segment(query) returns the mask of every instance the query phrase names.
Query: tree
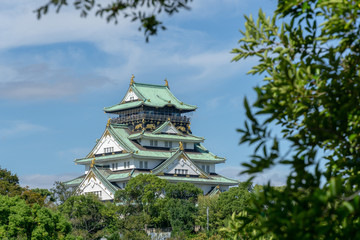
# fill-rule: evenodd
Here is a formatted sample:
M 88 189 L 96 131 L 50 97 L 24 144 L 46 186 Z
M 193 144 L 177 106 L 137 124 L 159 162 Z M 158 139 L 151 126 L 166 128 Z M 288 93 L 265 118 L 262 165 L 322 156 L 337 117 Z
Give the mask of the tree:
M 124 190 L 120 190 L 116 192 L 115 197 L 115 201 L 124 203 L 137 209 L 132 211 L 137 211 L 139 212 L 145 209 L 148 213 L 150 207 L 155 203 L 156 200 L 164 195 L 164 191 L 167 181 L 161 179 L 154 175 L 150 174 L 142 174 L 130 179 Z
M 180 182 L 175 184 L 171 183 L 167 184 L 165 188 L 166 198 L 180 199 L 187 200 L 191 202 L 197 202 L 197 200 L 200 194 L 202 194 L 202 190 L 194 185 L 190 183 L 184 182 Z
M 19 180 L 16 174 L 12 174 L 10 170 L 0 168 L 0 194 L 2 195 L 6 195 L 13 196 L 20 195 L 22 191 L 22 189 L 19 184 Z
M 175 13 L 183 9 L 189 10 L 190 8 L 188 4 L 193 0 L 116 0 L 105 5 L 107 6 L 102 5 L 101 1 L 91 0 L 75 0 L 71 1 L 65 0 L 57 1 L 59 0 L 47 0 L 49 2 L 35 10 L 39 19 L 48 12 L 50 7 L 56 8 L 57 13 L 71 2 L 72 2 L 76 10 L 81 12 L 80 17 L 86 17 L 95 7 L 96 11 L 94 15 L 106 18 L 107 22 L 113 22 L 117 25 L 119 16 L 123 16 L 125 18 L 131 18 L 131 21 L 139 21 L 140 23 L 139 31 L 144 31 L 146 41 L 148 41 L 149 37 L 157 34 L 159 28 L 165 30 L 166 28 L 162 22 L 158 20 L 159 15 L 163 12 L 170 16 Z
M 203 196 L 199 197 L 198 204 L 199 211 L 196 218 L 196 223 L 200 226 L 205 230 L 207 226 L 207 207 L 209 210 L 209 234 L 219 233 L 221 228 L 225 226 L 232 216 L 232 213 L 236 215 L 243 212 L 250 206 L 251 200 L 254 196 L 253 189 L 254 189 L 251 183 L 245 183 L 240 183 L 238 187 L 232 187 L 227 191 L 217 195 L 213 196 Z M 256 184 L 255 188 L 259 188 Z
M 61 204 L 63 203 L 75 193 L 75 189 L 71 187 L 70 187 L 63 183 L 58 181 L 56 181 L 53 186 L 50 190 L 52 194 L 51 196 L 50 196 L 53 201 L 59 203 L 57 204 Z
M 72 238 L 69 234 L 71 230 L 71 225 L 59 212 L 55 212 L 45 207 L 42 207 L 35 203 L 32 207 L 25 202 L 25 200 L 19 198 L 18 196 L 14 197 L 9 197 L 4 195 L 0 195 L 0 239 L 32 239 L 36 240 L 57 239 L 65 239 L 65 237 Z
M 45 189 L 36 189 L 34 190 L 27 187 L 23 188 L 19 185 L 19 180 L 16 174 L 12 174 L 9 170 L 0 168 L 0 195 L 6 195 L 11 197 L 16 196 L 18 196 L 26 201 L 26 203 L 31 205 L 36 203 L 42 206 L 43 206 L 49 202 L 45 201 L 49 195 L 49 191 Z M 49 200 L 51 200 L 50 197 Z
M 73 229 L 73 234 L 77 236 L 81 236 L 86 239 L 92 239 L 103 236 L 108 234 L 112 234 L 118 217 L 116 213 L 116 209 L 114 205 L 110 203 L 106 204 L 102 203 L 98 198 L 98 197 L 92 194 L 87 195 L 83 195 L 73 196 L 67 199 L 63 204 L 59 206 L 59 211 L 65 215 L 69 220 L 72 225 Z
M 167 217 L 169 222 L 172 229 L 172 234 L 177 235 L 185 233 L 193 232 L 195 225 L 195 218 L 197 211 L 196 203 L 199 195 L 202 194 L 202 190 L 194 185 L 190 183 L 177 183 L 176 184 L 170 183 L 166 186 L 165 190 L 166 192 L 165 196 L 164 205 L 161 210 L 166 212 Z
M 243 38 L 239 40 L 240 47 L 233 49 L 234 61 L 240 61 L 252 56 L 258 59 L 258 64 L 252 67 L 250 74 L 264 76 L 264 83 L 255 89 L 258 97 L 253 106 L 256 110 L 254 115 L 246 99 L 244 103 L 248 119 L 239 131 L 242 135 L 240 143 L 249 143 L 256 148 L 249 163 L 242 164 L 247 168 L 243 173 L 256 174 L 275 165 L 286 165 L 292 168 L 283 191 L 266 186 L 259 192 L 248 211 L 248 217 L 242 219 L 245 227 L 256 218 L 261 224 L 252 226 L 261 235 L 270 233 L 277 239 L 360 239 L 360 234 L 357 230 L 360 226 L 359 183 L 360 131 L 360 78 L 359 74 L 360 54 L 360 27 L 359 23 L 360 5 L 358 1 L 310 0 L 279 0 L 277 9 L 273 17 L 269 18 L 260 10 L 256 22 L 251 16 L 246 18 L 245 31 L 242 32 Z M 281 129 L 280 135 L 276 136 L 271 130 L 275 125 Z M 284 146 L 287 151 L 280 151 Z

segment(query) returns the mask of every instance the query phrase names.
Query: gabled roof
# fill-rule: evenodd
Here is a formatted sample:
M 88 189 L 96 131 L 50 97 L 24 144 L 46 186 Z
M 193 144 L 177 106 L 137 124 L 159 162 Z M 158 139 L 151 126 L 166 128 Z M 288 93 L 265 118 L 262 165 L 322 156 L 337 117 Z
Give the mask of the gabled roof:
M 108 134 L 110 134 L 116 141 L 119 145 L 127 151 L 132 151 L 132 146 L 122 138 L 116 133 L 115 127 L 116 125 L 116 128 L 127 128 L 127 126 L 125 125 L 116 124 L 112 125 L 108 124 L 105 129 L 100 139 L 95 145 L 86 157 L 87 158 L 92 157 L 94 152 L 98 145 L 101 141 L 100 140 L 106 136 Z M 130 140 L 129 142 L 131 143 Z
M 150 132 L 142 131 L 143 132 L 133 134 L 129 136 L 129 139 L 133 140 L 136 139 L 144 138 L 158 140 L 170 140 L 180 142 L 190 142 L 199 143 L 204 141 L 204 138 L 195 136 L 193 135 L 183 135 L 163 134 L 154 134 Z
M 140 98 L 136 101 L 128 102 L 121 102 L 113 106 L 104 108 L 105 113 L 114 113 L 123 110 L 138 107 L 142 105 L 146 106 L 155 107 L 159 107 L 172 106 L 180 110 L 189 111 L 194 111 L 197 107 L 193 105 L 186 104 L 178 100 L 171 92 L 167 86 L 139 83 L 132 82 L 130 86 L 128 92 L 130 89 Z
M 199 168 L 198 168 L 194 162 L 192 162 L 185 152 L 179 149 L 174 154 L 159 165 L 152 170 L 152 173 L 156 175 L 161 174 L 159 173 L 164 173 L 165 169 L 173 163 L 173 162 L 182 157 L 186 158 L 197 171 L 201 173 L 199 175 L 204 178 L 209 178 L 208 174 L 203 171 Z
M 158 175 L 159 178 L 167 180 L 171 182 L 174 182 L 183 181 L 195 184 L 207 184 L 211 185 L 216 184 L 218 185 L 219 184 L 226 186 L 231 186 L 239 184 L 239 182 L 238 181 L 227 178 L 220 175 L 210 175 L 210 178 L 190 177 L 171 176 L 165 175 Z
M 169 121 L 166 121 L 160 126 L 151 133 L 156 134 L 161 134 L 166 127 L 168 126 L 173 128 L 176 132 L 176 134 L 180 135 L 184 135 L 181 132 L 177 130 L 175 126 L 168 120 Z
M 217 196 L 216 195 L 221 193 L 220 188 L 220 186 L 218 185 L 211 190 L 210 189 L 209 193 L 206 195 L 211 197 L 213 196 Z
M 128 125 L 118 124 L 109 124 L 106 128 L 102 136 L 103 137 L 107 132 L 112 135 L 117 142 L 126 150 L 120 153 L 116 153 L 108 155 L 98 156 L 96 158 L 96 162 L 103 162 L 122 159 L 127 159 L 131 157 L 139 158 L 166 159 L 170 157 L 174 154 L 172 152 L 165 150 L 162 151 L 149 149 L 145 149 L 135 145 L 135 144 L 131 139 L 141 138 L 141 133 L 129 135 Z M 187 152 L 187 156 L 193 161 L 204 162 L 221 163 L 225 161 L 225 158 L 219 157 L 209 152 L 206 148 L 202 146 L 199 142 L 203 141 L 203 138 L 190 135 L 183 135 L 185 136 L 166 134 L 154 134 L 147 132 L 143 135 L 150 138 L 156 136 L 156 139 L 171 140 L 175 141 L 190 142 L 195 142 L 195 148 L 199 152 Z M 85 158 L 75 159 L 74 163 L 83 164 L 89 164 L 94 156 L 92 154 L 96 146 L 96 144 L 90 152 Z
M 119 190 L 119 188 L 110 183 L 107 179 L 108 176 L 112 174 L 110 173 L 108 173 L 104 170 L 100 170 L 95 166 L 93 166 L 88 172 L 85 177 L 83 177 L 81 182 L 79 183 L 78 188 L 82 185 L 82 183 L 93 176 L 94 176 L 101 181 L 101 185 L 102 184 L 114 195 L 117 190 Z M 70 185 L 69 182 L 72 182 L 70 181 L 65 184 Z M 72 181 L 74 181 L 73 179 Z

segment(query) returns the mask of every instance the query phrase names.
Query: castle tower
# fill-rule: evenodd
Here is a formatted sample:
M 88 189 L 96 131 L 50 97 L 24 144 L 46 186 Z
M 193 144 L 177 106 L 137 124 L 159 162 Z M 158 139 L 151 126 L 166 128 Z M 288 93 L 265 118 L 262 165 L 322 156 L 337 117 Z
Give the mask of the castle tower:
M 171 92 L 167 80 L 165 85 L 157 85 L 136 83 L 132 76 L 129 88 L 120 103 L 103 109 L 110 117 L 106 125 L 104 133 L 90 152 L 86 157 L 74 160 L 77 165 L 84 165 L 85 169 L 84 175 L 65 183 L 69 186 L 77 187 L 77 191 L 82 194 L 91 193 L 98 195 L 102 200 L 112 200 L 116 191 L 122 189 L 131 178 L 141 174 L 153 174 L 170 182 L 190 182 L 202 189 L 204 194 L 215 194 L 222 191 L 226 191 L 230 186 L 239 184 L 239 182 L 220 175 L 215 172 L 216 164 L 225 162 L 225 158 L 219 157 L 211 153 L 202 145 L 204 138 L 193 135 L 190 128 L 190 113 L 196 110 L 196 106 L 187 104 L 177 99 Z

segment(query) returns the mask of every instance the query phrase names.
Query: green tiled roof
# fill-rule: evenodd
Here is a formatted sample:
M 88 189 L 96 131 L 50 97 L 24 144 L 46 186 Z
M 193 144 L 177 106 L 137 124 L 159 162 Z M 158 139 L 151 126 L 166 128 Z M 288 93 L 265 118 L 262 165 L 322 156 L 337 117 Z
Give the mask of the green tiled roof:
M 210 192 L 206 195 L 211 197 L 216 195 L 222 192 L 220 190 L 219 188 L 219 185 L 218 185 L 210 191 Z
M 178 100 L 171 92 L 167 86 L 149 84 L 137 83 L 134 82 L 130 87 L 139 98 L 140 100 L 132 102 L 120 103 L 110 107 L 104 108 L 105 113 L 111 113 L 116 112 L 122 110 L 133 108 L 143 105 L 153 107 L 158 107 L 173 106 L 179 110 L 192 111 L 196 109 L 197 107 L 193 105 L 186 104 Z
M 227 185 L 229 186 L 239 184 L 239 182 L 238 181 L 227 178 L 220 175 L 216 175 L 216 176 L 211 175 L 209 179 L 205 178 L 185 177 L 173 176 L 169 176 L 163 175 L 165 176 L 158 176 L 159 178 L 168 180 L 168 181 L 172 182 L 179 181 L 183 181 L 193 183 L 215 184 Z
M 65 185 L 72 186 L 76 186 L 80 184 L 82 182 L 86 175 L 82 175 L 82 176 L 76 178 L 68 181 L 64 182 Z
M 110 155 L 100 156 L 95 158 L 95 162 L 97 163 L 99 162 L 103 162 L 121 159 L 127 159 L 131 157 L 131 156 L 139 158 L 143 158 L 161 159 L 165 160 L 171 157 L 172 153 L 168 151 L 163 152 L 161 151 L 150 151 L 139 150 L 138 152 L 130 153 L 122 153 Z M 225 158 L 223 158 L 217 157 L 210 153 L 199 153 L 187 152 L 188 157 L 192 160 L 195 161 L 204 162 L 221 163 L 225 161 Z M 90 164 L 93 158 L 83 158 L 81 159 L 77 159 L 76 158 L 75 163 L 82 164 Z
M 188 155 L 181 150 L 180 149 L 173 154 L 173 155 L 163 162 L 158 166 L 152 170 L 153 174 L 158 174 L 164 171 L 164 169 L 177 159 L 179 157 L 183 154 L 186 156 L 184 157 L 189 159 L 189 160 L 197 169 L 202 175 L 208 177 L 208 174 L 207 174 L 196 166 L 197 165 L 193 163 L 188 156 Z
M 145 138 L 152 139 L 171 140 L 175 141 L 194 142 L 198 143 L 204 141 L 204 138 L 191 135 L 183 135 L 165 134 L 155 134 L 148 132 L 141 132 L 139 133 L 133 134 L 129 136 L 129 139 L 137 139 L 145 137 Z
M 113 160 L 118 159 L 126 159 L 132 156 L 140 158 L 148 158 L 161 159 L 165 160 L 172 156 L 172 152 L 168 151 L 144 150 L 138 148 L 129 138 L 135 139 L 141 136 L 136 134 L 129 135 L 127 126 L 120 124 L 111 124 L 106 128 L 115 139 L 128 153 L 120 153 L 96 157 L 96 162 L 104 162 Z M 218 157 L 211 153 L 205 148 L 200 144 L 196 142 L 196 149 L 200 152 L 186 152 L 190 159 L 194 161 L 206 162 L 210 161 L 214 163 L 220 163 L 225 161 L 225 158 Z M 199 143 L 199 139 L 204 139 L 192 135 L 184 136 L 165 134 L 153 134 L 145 131 L 146 136 L 152 136 L 154 135 L 158 137 L 163 135 L 176 137 L 176 140 L 182 141 L 186 142 L 191 140 L 184 140 L 181 138 L 187 139 L 189 138 L 193 140 L 197 139 Z M 94 150 L 92 150 L 85 158 L 77 159 L 76 158 L 75 163 L 82 164 L 89 164 L 93 158 L 90 153 Z
M 89 171 L 93 171 L 96 177 L 101 180 L 102 184 L 103 184 L 109 189 L 107 190 L 111 191 L 114 195 L 116 191 L 120 189 L 119 188 L 114 186 L 115 185 L 111 184 L 107 178 L 107 177 L 111 175 L 111 173 L 106 173 L 106 171 L 97 169 L 95 166 Z

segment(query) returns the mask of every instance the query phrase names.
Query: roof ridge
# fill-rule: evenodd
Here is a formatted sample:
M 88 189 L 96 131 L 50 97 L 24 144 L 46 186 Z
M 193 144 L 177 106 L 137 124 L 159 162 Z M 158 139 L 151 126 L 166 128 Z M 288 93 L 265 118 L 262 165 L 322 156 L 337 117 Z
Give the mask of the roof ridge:
M 167 86 L 163 85 L 154 84 L 144 83 L 135 82 L 134 81 L 133 86 L 136 85 L 134 86 L 139 85 L 140 85 L 152 87 L 156 87 L 167 88 Z

